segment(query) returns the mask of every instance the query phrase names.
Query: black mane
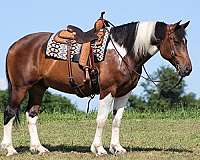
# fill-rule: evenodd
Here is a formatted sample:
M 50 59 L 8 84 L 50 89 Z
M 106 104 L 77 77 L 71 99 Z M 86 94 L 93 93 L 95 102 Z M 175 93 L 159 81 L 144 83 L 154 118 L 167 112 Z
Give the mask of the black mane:
M 133 48 L 133 45 L 135 41 L 135 35 L 136 37 L 135 31 L 136 33 L 136 27 L 138 22 L 130 22 L 132 23 L 125 24 L 115 27 L 114 26 L 111 30 L 112 39 L 113 37 L 114 41 L 118 43 L 119 45 L 124 47 L 127 51 L 127 53 L 131 52 Z
M 156 22 L 155 29 L 155 33 L 154 34 L 157 41 L 163 40 L 165 38 L 166 26 L 167 26 L 166 23 L 162 22 Z
M 131 54 L 133 50 L 133 46 L 135 42 L 135 40 L 137 33 L 137 26 L 139 22 L 133 22 L 129 23 L 118 26 L 111 28 L 111 35 L 115 42 L 119 44 L 119 46 L 123 46 L 127 51 L 128 55 L 130 52 Z M 154 44 L 158 42 L 156 41 L 162 40 L 164 39 L 166 34 L 166 30 L 167 24 L 163 22 L 156 22 L 155 29 L 155 34 L 154 32 L 155 38 L 152 37 L 151 43 Z M 180 40 L 184 38 L 186 34 L 186 32 L 184 28 L 183 27 L 179 27 L 175 32 L 175 35 L 178 40 Z

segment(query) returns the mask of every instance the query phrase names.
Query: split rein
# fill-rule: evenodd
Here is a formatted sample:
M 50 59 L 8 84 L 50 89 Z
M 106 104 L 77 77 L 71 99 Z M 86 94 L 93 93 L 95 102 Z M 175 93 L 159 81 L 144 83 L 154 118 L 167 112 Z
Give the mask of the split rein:
M 144 71 L 147 76 L 148 77 L 146 77 L 139 73 L 134 69 L 132 69 L 134 73 L 146 80 L 152 82 L 158 89 L 158 85 L 155 83 L 170 81 L 172 79 L 173 79 L 174 76 L 163 80 L 153 80 L 153 78 L 151 78 L 146 69 L 144 65 L 144 63 L 142 66 Z M 130 66 L 129 65 L 124 59 L 116 47 L 111 37 L 110 36 L 110 40 L 111 42 L 114 47 L 114 48 L 119 56 L 125 64 L 126 67 L 129 73 L 130 78 L 132 79 L 132 75 L 130 69 L 129 70 Z M 177 87 L 181 82 L 183 78 L 182 76 L 177 82 L 176 84 L 171 87 L 172 88 L 166 89 L 169 91 Z M 174 47 L 173 49 L 171 42 L 170 44 L 171 48 L 172 56 L 175 56 L 175 54 Z M 113 25 L 110 21 L 106 20 L 105 21 L 113 27 L 115 27 L 115 25 Z M 164 90 L 167 88 L 161 88 L 160 94 L 162 95 L 163 91 Z

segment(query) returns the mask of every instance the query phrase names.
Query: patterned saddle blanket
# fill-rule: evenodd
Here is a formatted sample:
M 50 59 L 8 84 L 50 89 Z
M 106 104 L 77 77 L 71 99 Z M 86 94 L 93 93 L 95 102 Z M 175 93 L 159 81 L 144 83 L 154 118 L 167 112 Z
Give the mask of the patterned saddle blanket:
M 49 58 L 60 60 L 68 60 L 67 51 L 68 45 L 66 44 L 59 43 L 54 41 L 54 38 L 55 34 L 53 34 L 49 39 L 47 45 L 46 52 L 46 56 Z M 109 39 L 109 29 L 105 29 L 105 33 L 103 41 L 101 45 L 97 45 L 96 42 L 92 43 L 91 46 L 93 51 L 94 57 L 94 62 L 100 62 L 104 60 L 107 46 Z M 70 48 L 71 56 L 71 61 L 74 62 L 78 62 L 79 60 L 80 55 L 82 46 L 82 44 L 78 43 L 74 40 L 71 40 L 71 50 Z

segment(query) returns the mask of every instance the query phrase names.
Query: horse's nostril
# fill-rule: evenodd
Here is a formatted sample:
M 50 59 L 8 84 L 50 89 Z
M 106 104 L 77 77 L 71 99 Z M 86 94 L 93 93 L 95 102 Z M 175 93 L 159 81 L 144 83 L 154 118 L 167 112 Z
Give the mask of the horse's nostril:
M 185 71 L 185 76 L 187 76 L 191 73 L 192 69 L 190 66 L 186 66 L 185 69 L 184 73 Z
M 192 70 L 193 69 L 189 66 L 188 65 L 185 69 L 185 72 L 189 74 Z
M 183 67 L 179 67 L 179 75 L 183 77 L 188 76 L 189 76 L 192 70 L 192 67 L 190 66 L 185 66 Z

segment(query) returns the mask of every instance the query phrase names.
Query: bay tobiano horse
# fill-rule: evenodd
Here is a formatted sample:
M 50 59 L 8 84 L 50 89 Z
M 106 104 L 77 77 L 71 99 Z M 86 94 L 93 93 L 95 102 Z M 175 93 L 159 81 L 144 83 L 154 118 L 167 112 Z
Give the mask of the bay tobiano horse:
M 99 74 L 100 98 L 97 119 L 97 126 L 95 136 L 90 150 L 98 155 L 103 155 L 107 153 L 102 144 L 102 132 L 109 112 L 112 112 L 112 133 L 110 145 L 110 150 L 112 154 L 121 153 L 127 152 L 120 144 L 119 137 L 119 129 L 123 112 L 131 91 L 135 88 L 140 78 L 142 71 L 142 65 L 150 59 L 156 52 L 160 51 L 161 56 L 172 64 L 176 69 L 178 74 L 182 77 L 188 76 L 192 70 L 192 65 L 188 54 L 185 28 L 188 26 L 189 22 L 182 24 L 180 22 L 172 24 L 167 24 L 163 22 L 134 22 L 110 28 L 110 39 L 106 51 L 105 60 L 96 64 Z M 67 66 L 66 61 L 62 61 L 46 58 L 45 55 L 46 44 L 52 33 L 45 32 L 41 32 L 28 35 L 17 41 L 11 46 L 8 52 L 6 62 L 6 70 L 8 82 L 8 88 L 10 97 L 4 113 L 4 130 L 3 139 L 1 144 L 2 148 L 7 149 L 7 156 L 18 153 L 13 147 L 11 134 L 13 122 L 18 117 L 20 104 L 26 94 L 29 94 L 26 116 L 27 118 L 30 137 L 30 150 L 39 152 L 41 155 L 49 150 L 43 146 L 40 141 L 38 135 L 36 123 L 43 95 L 46 89 L 50 87 L 67 93 L 76 94 L 75 90 L 71 88 L 66 79 Z M 77 63 L 72 63 L 72 67 L 74 74 L 74 80 L 78 83 L 82 83 L 85 77 L 84 71 L 80 69 Z M 86 96 L 92 95 L 91 90 L 84 86 L 82 86 Z

